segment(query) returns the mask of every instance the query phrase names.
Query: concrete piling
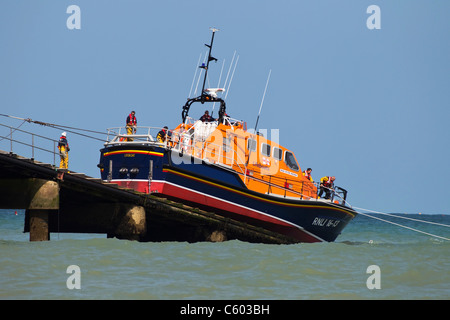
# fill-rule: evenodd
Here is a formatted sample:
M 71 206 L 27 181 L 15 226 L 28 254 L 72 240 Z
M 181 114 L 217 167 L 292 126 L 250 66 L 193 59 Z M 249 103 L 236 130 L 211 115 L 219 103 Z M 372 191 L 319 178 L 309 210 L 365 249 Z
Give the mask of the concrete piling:
M 131 205 L 122 205 L 118 206 L 119 210 L 117 213 L 117 221 L 115 224 L 115 229 L 112 234 L 109 234 L 109 238 L 113 236 L 120 239 L 136 240 L 140 240 L 146 236 L 147 228 L 146 217 L 146 213 L 145 208 L 141 206 Z
M 0 208 L 26 209 L 30 234 L 30 241 L 45 241 L 50 239 L 50 228 L 49 223 L 51 215 L 59 210 L 59 199 L 60 188 L 57 181 L 35 178 L 28 178 L 24 179 L 14 178 L 0 179 L 0 196 L 1 194 Z
M 57 182 L 53 181 L 38 179 L 30 179 L 32 184 L 32 190 L 35 190 L 34 194 L 31 194 L 31 198 L 28 207 L 30 218 L 30 241 L 46 241 L 50 240 L 49 216 L 52 211 L 59 209 L 59 186 Z
M 46 241 L 50 240 L 49 218 L 49 214 L 48 210 L 29 210 L 28 215 L 29 213 L 30 225 L 30 234 L 29 241 Z

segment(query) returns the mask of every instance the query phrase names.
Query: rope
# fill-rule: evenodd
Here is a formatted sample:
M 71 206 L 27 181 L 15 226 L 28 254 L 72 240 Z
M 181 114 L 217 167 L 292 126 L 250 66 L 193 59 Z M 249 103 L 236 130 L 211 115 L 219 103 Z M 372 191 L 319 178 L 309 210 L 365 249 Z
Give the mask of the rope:
M 359 212 L 358 212 L 359 214 L 375 219 L 388 223 L 404 228 L 420 233 L 424 234 L 441 239 L 445 240 L 450 241 L 450 238 L 448 238 L 425 232 L 414 228 L 409 227 L 396 223 L 383 219 Z M 421 222 L 423 222 L 422 220 Z
M 0 114 L 0 116 L 2 116 L 15 119 L 22 120 L 23 122 L 19 127 L 24 123 L 27 122 L 41 125 L 50 127 L 61 130 L 64 130 L 68 132 L 96 140 L 104 142 L 104 139 L 100 139 L 92 136 L 90 135 L 83 134 L 75 131 L 71 131 L 73 130 L 82 131 L 96 134 L 107 135 L 107 134 L 108 133 L 91 130 L 79 128 L 68 126 L 56 124 L 48 123 L 40 121 L 33 120 L 29 118 L 23 118 L 4 114 Z M 68 130 L 68 129 L 72 129 L 72 130 Z
M 11 126 L 10 128 L 12 131 L 6 136 L 1 138 L 0 141 L 1 141 L 5 139 L 9 139 L 7 138 L 10 137 L 12 134 L 13 133 L 18 130 L 20 131 L 22 131 L 18 129 L 27 121 L 25 119 L 21 124 L 12 130 L 13 129 Z
M 396 215 L 380 212 L 362 208 L 354 207 L 352 208 L 354 208 L 366 211 L 383 215 L 390 216 L 397 218 L 410 220 L 418 222 L 426 223 L 436 225 L 445 227 L 450 228 L 450 225 L 428 221 L 422 220 L 406 217 Z
M 75 131 L 70 130 L 66 129 L 71 127 L 68 127 L 60 126 L 53 124 L 49 124 L 48 126 L 52 127 L 56 129 L 64 130 L 71 133 L 85 137 L 99 141 L 105 142 L 104 141 L 104 139 L 102 139 L 91 136 L 85 134 L 79 133 Z M 83 130 L 85 131 L 91 131 L 89 130 Z M 76 129 L 78 130 L 82 130 L 83 129 Z M 107 133 L 103 133 L 101 134 L 105 134 Z
M 413 228 L 406 226 L 387 220 L 357 211 L 357 213 L 370 218 L 375 219 L 391 224 L 420 233 L 444 240 L 450 241 L 450 238 L 448 238 L 440 236 Z M 432 222 L 416 219 L 411 218 L 407 217 L 403 217 L 386 213 L 356 207 L 350 206 L 354 209 L 358 209 L 375 213 L 394 217 L 399 218 L 411 220 L 419 222 L 432 224 L 441 226 L 446 227 L 450 227 L 449 225 Z M 329 204 L 333 205 L 337 207 L 338 206 L 333 203 Z M 350 205 L 348 202 L 346 203 Z

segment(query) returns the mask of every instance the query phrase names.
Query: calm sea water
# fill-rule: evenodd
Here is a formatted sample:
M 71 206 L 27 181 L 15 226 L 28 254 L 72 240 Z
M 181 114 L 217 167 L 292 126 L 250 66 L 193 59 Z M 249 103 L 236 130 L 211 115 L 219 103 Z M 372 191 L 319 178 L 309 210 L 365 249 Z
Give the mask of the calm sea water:
M 200 243 L 190 244 L 181 242 L 145 243 L 113 239 L 107 239 L 105 235 L 73 234 L 52 233 L 50 242 L 29 242 L 29 234 L 23 232 L 24 211 L 0 210 L 0 299 L 217 299 L 221 300 L 262 299 L 278 300 L 295 299 L 450 299 L 450 242 L 404 229 L 362 216 L 357 217 L 344 231 L 335 243 L 280 245 L 253 244 L 237 241 L 218 243 Z M 396 222 L 449 238 L 450 228 L 423 224 L 417 222 L 389 219 Z M 68 289 L 66 282 L 73 273 L 66 273 L 69 265 L 79 266 L 81 289 Z M 450 225 L 450 215 L 407 215 L 411 217 Z M 370 282 L 380 284 L 380 289 L 368 289 L 367 282 L 370 276 Z M 368 267 L 374 265 L 379 266 L 379 272 L 368 273 Z

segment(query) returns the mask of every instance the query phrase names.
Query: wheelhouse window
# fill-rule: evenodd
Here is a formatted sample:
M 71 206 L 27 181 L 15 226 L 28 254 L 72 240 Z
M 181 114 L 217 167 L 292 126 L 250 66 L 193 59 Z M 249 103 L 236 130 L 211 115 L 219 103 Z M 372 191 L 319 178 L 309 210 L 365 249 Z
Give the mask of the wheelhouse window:
M 229 152 L 230 150 L 231 143 L 231 139 L 229 138 L 225 138 L 224 136 L 223 141 L 223 148 L 224 152 Z
M 299 169 L 299 167 L 294 156 L 292 152 L 286 151 L 285 156 L 285 162 L 290 169 L 296 171 L 300 170 Z
M 256 151 L 257 148 L 256 147 L 257 143 L 256 145 L 256 140 L 252 139 L 249 138 L 248 141 L 247 147 L 249 151 Z
M 265 143 L 262 143 L 261 148 L 261 154 L 264 156 L 270 156 L 271 154 L 271 146 Z
M 277 160 L 281 160 L 282 159 L 282 155 L 283 153 L 282 149 L 275 147 L 273 149 L 273 158 Z

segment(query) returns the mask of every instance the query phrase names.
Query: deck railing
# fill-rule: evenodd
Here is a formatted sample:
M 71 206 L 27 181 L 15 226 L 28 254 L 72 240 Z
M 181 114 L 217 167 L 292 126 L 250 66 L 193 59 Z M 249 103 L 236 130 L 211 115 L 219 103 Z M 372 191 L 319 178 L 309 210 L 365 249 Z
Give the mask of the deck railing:
M 59 151 L 57 147 L 58 141 L 54 139 L 47 137 L 31 132 L 20 129 L 16 127 L 0 124 L 1 127 L 7 128 L 6 131 L 9 131 L 9 134 L 4 134 L 0 135 L 0 142 L 7 142 L 8 144 L 10 154 L 13 154 L 16 149 L 17 145 L 25 146 L 30 148 L 31 154 L 30 158 L 34 161 L 36 151 L 42 151 L 53 155 L 53 165 L 56 166 L 57 155 L 59 155 Z M 42 143 L 38 143 L 38 139 L 50 142 L 50 147 L 48 143 L 45 147 Z
M 124 145 L 130 144 L 131 145 L 153 145 L 158 146 L 172 150 L 181 154 L 188 155 L 203 161 L 220 166 L 226 169 L 235 171 L 246 179 L 252 180 L 267 185 L 267 190 L 266 194 L 288 198 L 303 199 L 321 201 L 326 201 L 346 205 L 347 191 L 339 186 L 329 190 L 330 192 L 330 199 L 320 199 L 315 193 L 313 196 L 304 194 L 306 189 L 311 190 L 313 184 L 319 191 L 319 182 L 301 182 L 300 192 L 292 189 L 294 188 L 286 187 L 290 184 L 295 184 L 297 190 L 299 182 L 285 178 L 284 184 L 279 182 L 274 183 L 269 176 L 269 181 L 257 178 L 247 174 L 247 170 L 245 162 L 236 150 L 225 145 L 207 141 L 208 136 L 214 131 L 217 126 L 217 122 L 203 123 L 188 117 L 187 125 L 189 130 L 167 130 L 166 136 L 163 142 L 157 140 L 157 135 L 164 128 L 158 127 L 134 127 L 132 134 L 127 134 L 127 127 L 116 127 L 107 129 L 108 137 L 105 145 L 113 145 L 117 144 Z

